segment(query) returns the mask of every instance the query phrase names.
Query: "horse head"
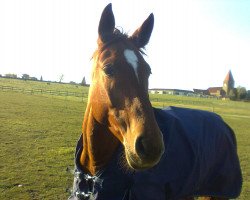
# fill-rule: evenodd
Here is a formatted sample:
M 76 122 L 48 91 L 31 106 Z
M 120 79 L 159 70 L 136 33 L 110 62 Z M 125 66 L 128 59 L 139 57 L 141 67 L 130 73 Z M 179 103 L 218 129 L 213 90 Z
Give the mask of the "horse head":
M 148 43 L 153 29 L 154 17 L 152 13 L 137 30 L 130 36 L 120 32 L 115 26 L 115 20 L 111 4 L 108 4 L 104 10 L 101 16 L 98 29 L 98 38 L 97 42 L 98 46 L 93 56 L 92 82 L 89 93 L 89 103 L 91 106 L 91 111 L 94 119 L 100 124 L 104 126 L 109 130 L 108 134 L 112 134 L 124 147 L 125 156 L 128 164 L 131 168 L 138 170 L 147 169 L 152 167 L 158 163 L 164 151 L 164 146 L 162 134 L 157 124 L 148 94 L 148 81 L 151 71 L 149 64 L 144 60 L 142 48 Z

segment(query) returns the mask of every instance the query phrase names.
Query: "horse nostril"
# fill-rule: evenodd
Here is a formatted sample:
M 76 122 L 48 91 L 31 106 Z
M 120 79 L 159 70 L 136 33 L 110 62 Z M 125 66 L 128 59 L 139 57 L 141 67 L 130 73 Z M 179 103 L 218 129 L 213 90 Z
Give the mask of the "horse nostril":
M 146 157 L 148 153 L 147 146 L 147 145 L 144 138 L 143 137 L 139 137 L 138 139 L 137 137 L 135 148 L 136 148 L 136 152 L 140 155 L 138 156 L 145 157 Z
M 153 160 L 157 158 L 159 158 L 159 156 L 161 156 L 164 150 L 164 145 L 162 148 L 162 146 L 159 142 L 159 144 L 154 141 L 154 142 L 148 138 L 146 138 L 142 136 L 141 136 L 137 138 L 135 145 L 135 149 L 139 157 L 141 157 L 143 159 L 149 160 Z

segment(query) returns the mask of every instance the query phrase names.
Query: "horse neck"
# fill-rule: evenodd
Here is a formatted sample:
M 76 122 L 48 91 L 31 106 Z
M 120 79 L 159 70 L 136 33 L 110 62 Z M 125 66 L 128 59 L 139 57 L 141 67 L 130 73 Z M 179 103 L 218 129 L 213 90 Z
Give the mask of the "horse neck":
M 112 156 L 119 144 L 118 139 L 111 133 L 106 124 L 102 124 L 97 121 L 93 115 L 93 105 L 89 102 L 86 109 L 84 117 L 82 129 L 83 139 L 83 150 L 80 158 L 80 162 L 82 167 L 85 172 L 94 175 L 99 171 L 103 169 L 110 160 Z

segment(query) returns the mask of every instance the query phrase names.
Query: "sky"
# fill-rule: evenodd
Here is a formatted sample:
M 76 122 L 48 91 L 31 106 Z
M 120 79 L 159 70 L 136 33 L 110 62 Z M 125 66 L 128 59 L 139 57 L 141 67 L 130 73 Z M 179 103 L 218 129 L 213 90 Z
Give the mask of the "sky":
M 226 75 L 230 69 L 235 80 L 235 87 L 240 86 L 250 89 L 250 1 L 246 0 L 160 0 L 156 1 L 150 0 L 93 0 L 89 1 L 83 0 L 0 0 L 0 74 L 14 73 L 20 76 L 25 73 L 38 78 L 42 76 L 44 80 L 58 81 L 63 73 L 65 82 L 73 81 L 80 83 L 84 76 L 89 84 L 92 63 L 91 58 L 93 52 L 96 48 L 97 32 L 100 17 L 104 7 L 111 2 L 117 26 L 129 34 L 133 33 L 152 12 L 155 17 L 155 23 L 152 35 L 146 50 L 147 55 L 144 59 L 151 65 L 152 73 L 149 82 L 149 88 L 169 88 L 193 90 L 193 88 L 206 89 L 210 87 L 221 86 Z

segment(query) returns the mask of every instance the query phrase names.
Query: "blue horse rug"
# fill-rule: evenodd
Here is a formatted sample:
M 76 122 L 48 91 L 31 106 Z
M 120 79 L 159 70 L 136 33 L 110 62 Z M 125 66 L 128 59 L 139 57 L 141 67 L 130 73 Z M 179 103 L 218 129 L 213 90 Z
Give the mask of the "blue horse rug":
M 235 198 L 240 195 L 242 184 L 242 176 L 237 151 L 236 140 L 232 129 L 222 120 L 220 116 L 210 112 L 198 110 L 173 107 L 168 107 L 164 109 L 154 109 L 155 116 L 158 124 L 163 134 L 166 149 L 159 163 L 154 167 L 145 171 L 135 172 L 126 172 L 119 163 L 122 150 L 122 146 L 104 170 L 93 176 L 84 173 L 79 163 L 80 156 L 83 148 L 82 143 L 82 137 L 78 142 L 76 149 L 75 160 L 75 174 L 72 194 L 68 200 L 79 200 L 83 199 L 96 200 L 164 200 L 169 199 L 173 200 L 191 196 L 210 196 L 230 198 Z

